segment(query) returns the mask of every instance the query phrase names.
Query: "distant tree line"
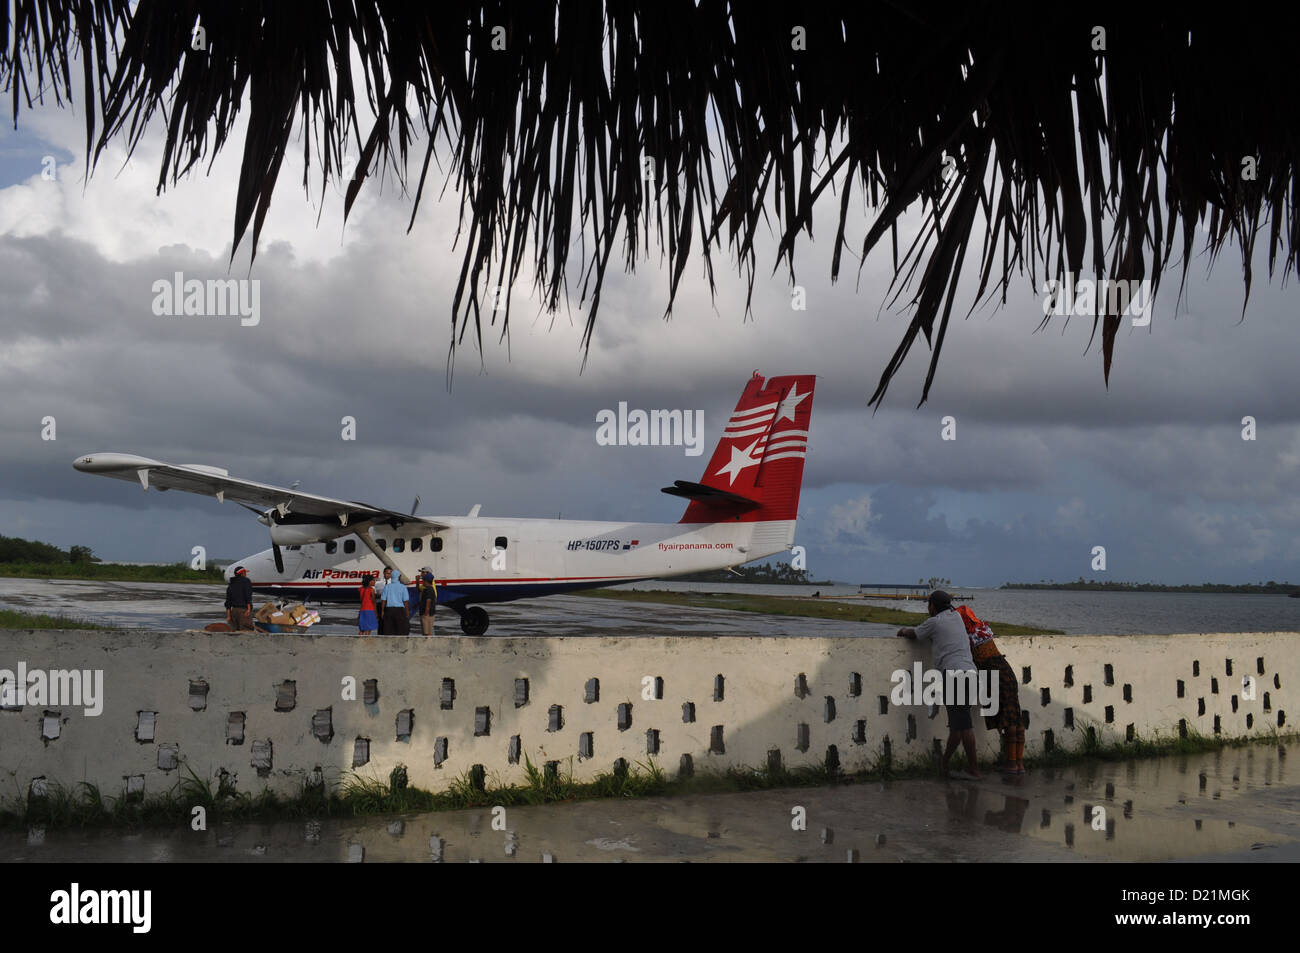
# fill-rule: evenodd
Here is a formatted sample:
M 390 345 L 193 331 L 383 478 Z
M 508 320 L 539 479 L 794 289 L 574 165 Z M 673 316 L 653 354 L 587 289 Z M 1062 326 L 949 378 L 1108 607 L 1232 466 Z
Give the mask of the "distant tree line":
M 96 563 L 100 561 L 88 546 L 74 545 L 66 551 L 47 543 L 0 535 L 0 563 L 84 564 Z
M 833 585 L 833 581 L 827 580 L 816 581 L 810 578 L 807 570 L 795 569 L 788 563 L 744 565 L 732 571 L 716 570 L 672 577 L 676 580 L 683 581 L 714 582 L 739 582 L 769 584 L 814 585 Z
M 1086 580 L 1081 577 L 1073 582 L 1041 581 L 1037 583 L 1005 583 L 1001 589 L 1128 591 L 1155 592 L 1246 593 L 1288 595 L 1300 593 L 1300 585 L 1283 582 L 1270 581 L 1253 584 L 1220 584 L 1212 583 L 1173 585 L 1111 581 Z

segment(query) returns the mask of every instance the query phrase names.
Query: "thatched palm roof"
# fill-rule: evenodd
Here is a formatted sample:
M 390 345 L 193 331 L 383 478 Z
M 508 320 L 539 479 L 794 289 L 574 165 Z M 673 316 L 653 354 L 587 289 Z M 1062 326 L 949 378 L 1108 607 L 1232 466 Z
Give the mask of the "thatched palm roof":
M 1008 279 L 1023 271 L 1035 282 L 1087 268 L 1096 277 L 1158 280 L 1169 266 L 1187 272 L 1200 226 L 1212 258 L 1226 240 L 1240 248 L 1247 296 L 1255 239 L 1266 226 L 1270 273 L 1295 266 L 1300 224 L 1296 217 L 1297 75 L 1290 36 L 1263 14 L 1226 13 L 1207 24 L 1172 15 L 1157 23 L 991 1 L 961 5 L 728 3 L 717 0 L 469 2 L 186 0 L 123 0 L 15 0 L 15 20 L 5 23 L 0 74 L 16 117 L 42 91 L 85 108 L 89 164 L 118 136 L 134 148 L 151 119 L 167 126 L 159 190 L 226 146 L 238 109 L 249 109 L 233 226 L 236 247 L 251 226 L 254 251 L 286 151 L 298 146 L 327 179 L 348 179 L 346 210 L 367 178 L 386 166 L 404 177 L 413 143 L 421 140 L 412 195 L 417 206 L 434 160 L 449 155 L 449 176 L 461 199 L 464 262 L 452 307 L 453 340 L 496 319 L 482 304 L 491 286 L 510 284 L 527 264 L 548 307 L 561 304 L 571 275 L 587 308 L 586 345 L 598 316 L 601 287 L 617 248 L 626 269 L 657 246 L 669 263 L 668 310 L 691 255 L 703 255 L 713 284 L 712 255 L 723 249 L 754 285 L 756 235 L 770 227 L 780 239 L 778 259 L 793 275 L 796 244 L 812 231 L 815 207 L 836 226 L 832 279 L 840 274 L 843 250 L 860 257 L 889 237 L 898 293 L 912 306 L 911 321 L 871 400 L 878 402 L 919 332 L 930 342 L 929 392 L 967 252 L 978 254 L 979 294 L 1004 296 Z M 918 201 L 928 224 L 916 244 L 900 248 L 896 219 Z M 846 235 L 846 218 L 865 192 L 880 209 L 865 236 Z M 1108 378 L 1119 315 L 1101 314 L 1103 369 Z M 339 169 L 349 141 L 361 145 L 358 169 Z M 204 28 L 207 50 L 193 50 L 196 23 Z M 653 160 L 653 181 L 642 180 L 645 158 Z M 91 64 L 82 82 L 71 59 Z

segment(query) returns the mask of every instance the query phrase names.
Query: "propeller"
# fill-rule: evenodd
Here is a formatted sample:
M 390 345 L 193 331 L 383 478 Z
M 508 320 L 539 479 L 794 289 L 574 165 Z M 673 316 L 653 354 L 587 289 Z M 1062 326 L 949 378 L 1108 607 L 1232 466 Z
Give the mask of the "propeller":
M 238 504 L 258 515 L 258 521 L 269 527 L 275 525 L 274 515 L 277 511 L 274 507 L 263 512 L 254 507 L 241 502 Z M 277 572 L 283 574 L 285 570 L 282 553 L 280 546 L 272 538 L 272 546 L 274 562 Z
M 410 513 L 410 515 L 414 516 L 420 502 L 421 498 L 417 495 L 414 499 Z

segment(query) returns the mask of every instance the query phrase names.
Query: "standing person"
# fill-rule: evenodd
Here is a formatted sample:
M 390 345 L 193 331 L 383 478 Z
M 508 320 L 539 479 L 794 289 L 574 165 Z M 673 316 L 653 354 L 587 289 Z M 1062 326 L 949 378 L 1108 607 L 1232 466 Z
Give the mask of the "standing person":
M 943 671 L 949 735 L 941 763 L 943 772 L 947 774 L 950 760 L 959 744 L 963 745 L 968 765 L 967 772 L 955 772 L 950 776 L 968 780 L 980 779 L 969 693 L 962 689 L 974 681 L 956 673 L 977 672 L 972 659 L 965 625 L 960 615 L 952 609 L 951 596 L 941 589 L 931 593 L 927 602 L 930 617 L 915 628 L 905 627 L 897 630 L 896 637 L 931 640 L 934 667 Z
M 359 634 L 364 635 L 374 634 L 377 628 L 377 619 L 373 585 L 375 576 L 367 574 L 363 579 L 359 589 L 360 607 L 358 619 Z
M 385 621 L 385 635 L 409 635 L 409 620 L 411 611 L 409 590 L 405 584 L 393 578 L 390 569 L 385 569 L 386 582 L 382 593 Z
M 972 658 L 977 668 L 982 671 L 994 671 L 998 672 L 999 706 L 996 715 L 985 717 L 986 728 L 998 730 L 1001 736 L 1003 756 L 1003 773 L 1007 775 L 1025 775 L 1023 756 L 1025 735 L 1018 695 L 1018 684 L 1014 671 L 995 644 L 991 628 L 977 617 L 969 607 L 962 605 L 956 610 L 963 620 L 970 642 Z
M 390 634 L 387 623 L 386 608 L 384 601 L 385 591 L 391 580 L 392 568 L 384 567 L 382 580 L 376 580 L 375 585 L 376 595 L 379 601 L 377 609 L 378 634 Z
M 434 614 L 437 602 L 437 587 L 431 567 L 426 566 L 421 569 L 421 574 L 418 580 L 419 586 L 419 614 L 423 635 L 430 638 L 433 634 Z
M 251 609 L 253 589 L 244 567 L 240 566 L 235 569 L 228 584 L 225 602 L 227 622 L 236 630 L 252 630 Z

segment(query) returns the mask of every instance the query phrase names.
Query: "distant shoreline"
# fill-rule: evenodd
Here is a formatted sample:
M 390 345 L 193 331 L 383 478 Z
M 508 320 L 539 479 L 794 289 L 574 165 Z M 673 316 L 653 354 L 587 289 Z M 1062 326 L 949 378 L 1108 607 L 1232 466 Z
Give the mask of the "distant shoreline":
M 1086 581 L 1067 583 L 1005 583 L 999 589 L 1006 590 L 1100 591 L 1119 592 L 1153 592 L 1231 594 L 1257 594 L 1295 596 L 1300 597 L 1300 585 L 1288 583 L 1250 584 L 1235 585 L 1229 584 L 1168 585 L 1149 583 L 1141 584 L 1131 583 Z
M 54 579 L 84 581 L 178 583 L 221 585 L 225 582 L 223 571 L 214 567 L 202 571 L 190 569 L 185 563 L 162 565 L 80 563 L 0 563 L 0 577 L 50 580 Z

